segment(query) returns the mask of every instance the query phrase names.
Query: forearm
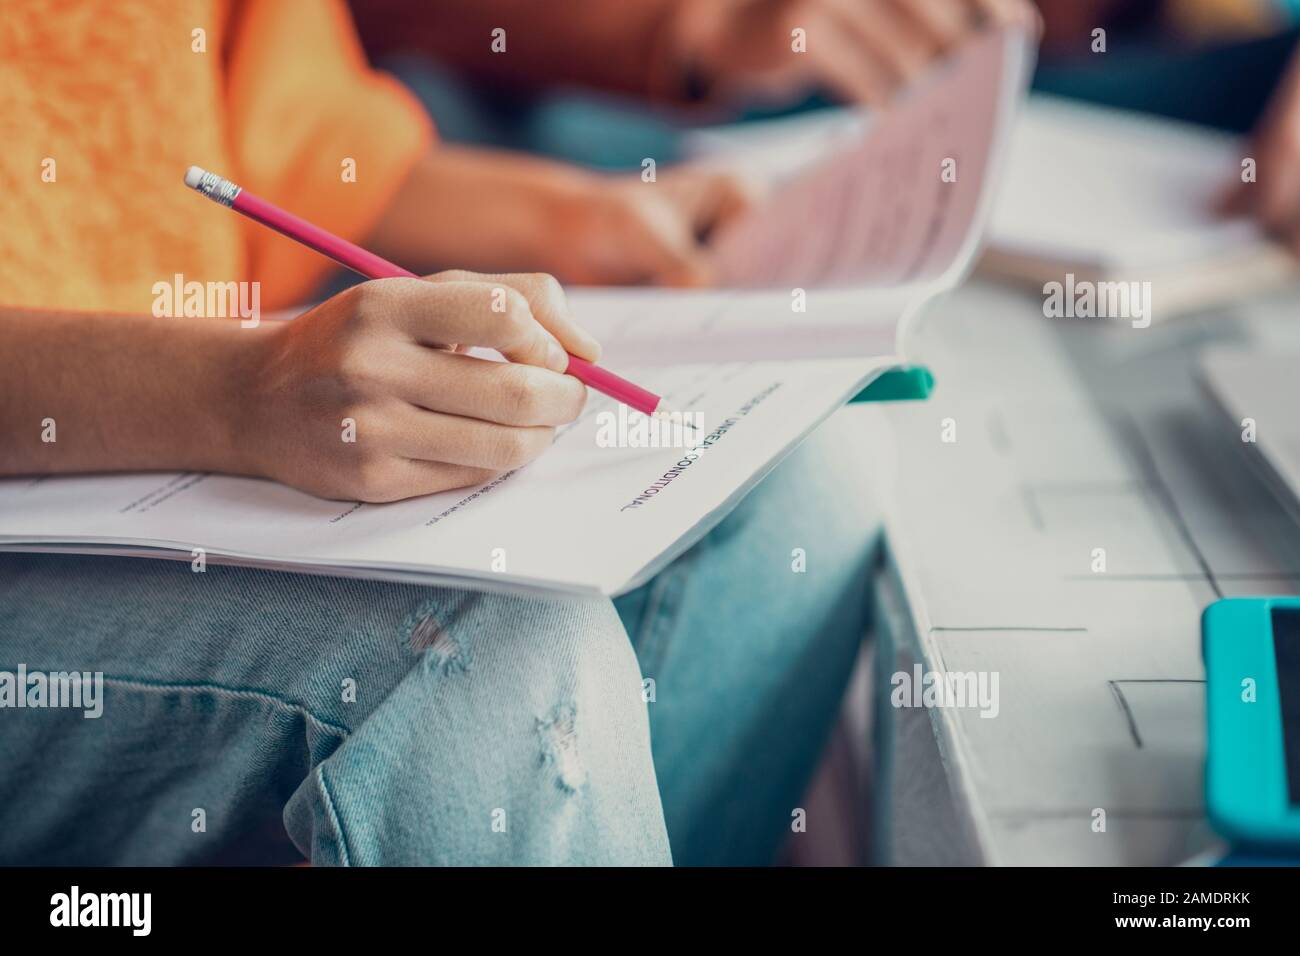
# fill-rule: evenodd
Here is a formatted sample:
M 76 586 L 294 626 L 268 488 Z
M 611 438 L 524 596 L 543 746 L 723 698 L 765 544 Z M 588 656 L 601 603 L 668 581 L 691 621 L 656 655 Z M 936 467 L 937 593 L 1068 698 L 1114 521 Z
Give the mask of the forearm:
M 273 331 L 269 324 L 247 330 L 232 320 L 48 312 L 2 308 L 0 320 L 0 475 L 130 470 L 191 470 L 246 473 L 238 445 L 240 382 L 247 381 L 255 343 Z
M 574 83 L 664 98 L 681 98 L 665 61 L 669 50 L 674 17 L 683 0 L 621 0 L 603 3 L 585 0 L 451 0 L 435 5 L 413 3 L 408 0 L 370 0 L 351 4 L 358 31 L 371 59 L 389 53 L 419 51 L 483 79 L 503 83 L 527 83 L 534 88 L 539 84 Z M 491 45 L 495 28 L 505 29 L 505 53 L 494 52 Z
M 441 144 L 416 164 L 367 243 L 374 252 L 420 274 L 454 267 L 490 273 L 513 271 L 553 271 L 546 251 L 562 244 L 566 213 L 584 194 L 593 175 L 572 167 L 510 153 Z

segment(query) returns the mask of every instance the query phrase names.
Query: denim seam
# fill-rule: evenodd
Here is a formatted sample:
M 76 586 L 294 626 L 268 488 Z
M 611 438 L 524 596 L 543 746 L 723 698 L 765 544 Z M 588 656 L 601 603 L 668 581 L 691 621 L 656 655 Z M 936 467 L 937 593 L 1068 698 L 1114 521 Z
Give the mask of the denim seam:
M 318 717 L 302 705 L 265 691 L 230 687 L 208 683 L 180 683 L 154 682 L 136 678 L 111 677 L 105 674 L 103 683 L 141 690 L 161 692 L 207 692 L 231 699 L 253 700 L 270 704 L 299 714 L 318 729 L 337 737 L 346 738 L 351 734 L 350 729 Z M 29 664 L 27 668 L 29 672 L 38 669 Z M 16 667 L 9 667 L 10 672 L 16 671 Z
M 633 646 L 644 647 L 644 652 L 638 655 L 640 659 L 640 669 L 643 674 L 658 673 L 657 665 L 663 656 L 659 631 L 653 624 L 657 617 L 664 600 L 664 593 L 669 583 L 667 579 L 672 571 L 670 567 L 655 578 L 638 623 L 638 633 Z
M 645 641 L 646 652 L 643 657 L 642 673 L 657 674 L 663 661 L 667 655 L 671 635 L 675 632 L 681 605 L 681 596 L 696 556 L 692 552 L 682 556 L 657 576 L 653 584 L 642 619 L 641 626 Z M 706 547 L 707 539 L 696 544 L 696 549 Z
M 334 832 L 334 836 L 339 848 L 342 866 L 351 866 L 350 855 L 348 848 L 346 835 L 333 798 L 325 779 L 323 764 L 316 766 L 314 771 L 327 813 L 327 818 Z

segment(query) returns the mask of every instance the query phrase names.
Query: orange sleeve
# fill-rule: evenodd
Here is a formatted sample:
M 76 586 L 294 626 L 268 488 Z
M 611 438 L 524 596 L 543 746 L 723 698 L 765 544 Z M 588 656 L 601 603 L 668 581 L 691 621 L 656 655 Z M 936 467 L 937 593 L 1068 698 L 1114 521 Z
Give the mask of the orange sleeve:
M 355 242 L 364 242 L 419 157 L 429 148 L 434 133 L 421 104 L 398 81 L 369 67 L 343 0 L 244 0 L 232 6 L 227 57 L 227 117 L 239 184 L 319 226 Z M 318 287 L 333 265 L 323 257 L 259 225 L 247 223 L 246 234 L 250 278 L 261 281 L 263 307 L 274 310 L 301 301 Z

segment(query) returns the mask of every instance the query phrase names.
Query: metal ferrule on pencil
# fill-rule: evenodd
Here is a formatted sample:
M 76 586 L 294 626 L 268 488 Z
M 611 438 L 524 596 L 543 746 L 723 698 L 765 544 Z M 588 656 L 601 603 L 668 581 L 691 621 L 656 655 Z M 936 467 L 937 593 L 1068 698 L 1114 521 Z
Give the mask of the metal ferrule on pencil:
M 190 166 L 186 173 L 185 179 L 186 185 L 204 194 L 213 200 L 228 207 L 232 206 L 235 199 L 241 192 L 241 188 L 229 180 L 195 166 Z

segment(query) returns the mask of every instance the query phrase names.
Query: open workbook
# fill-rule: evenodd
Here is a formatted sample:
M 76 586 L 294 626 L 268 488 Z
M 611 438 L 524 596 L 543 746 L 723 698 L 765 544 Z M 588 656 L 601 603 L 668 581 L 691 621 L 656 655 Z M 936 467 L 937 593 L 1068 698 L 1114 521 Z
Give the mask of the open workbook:
M 663 395 L 698 431 L 646 419 L 593 392 L 581 419 L 559 431 L 553 447 L 536 462 L 482 485 L 379 506 L 319 499 L 269 481 L 200 473 L 37 477 L 0 481 L 0 548 L 192 559 L 201 548 L 204 560 L 318 573 L 478 586 L 614 594 L 641 584 L 705 533 L 817 424 L 897 360 L 896 333 L 902 319 L 929 297 L 958 282 L 970 264 L 990 199 L 994 170 L 1024 88 L 1030 48 L 1021 33 L 1007 32 L 981 37 L 866 132 L 793 181 L 717 240 L 717 263 L 734 288 L 704 292 L 576 290 L 569 295 L 576 316 L 604 345 L 602 364 Z

